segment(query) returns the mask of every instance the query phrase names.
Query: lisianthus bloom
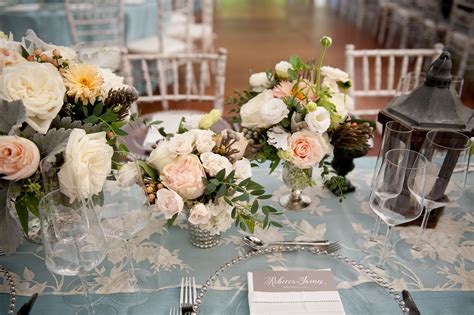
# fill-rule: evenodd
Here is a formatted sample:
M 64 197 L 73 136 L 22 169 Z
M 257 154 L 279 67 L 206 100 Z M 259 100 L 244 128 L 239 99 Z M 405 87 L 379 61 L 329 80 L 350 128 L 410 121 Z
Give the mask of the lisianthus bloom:
M 81 100 L 83 105 L 94 104 L 98 97 L 102 96 L 104 80 L 99 72 L 94 66 L 85 64 L 73 64 L 64 74 L 64 83 L 67 89 L 67 95 L 73 97 L 75 101 Z
M 307 81 L 298 81 L 300 82 L 294 81 L 291 82 L 287 81 L 283 81 L 272 90 L 274 97 L 280 98 L 287 97 L 295 97 L 304 104 L 308 101 L 312 101 L 316 99 L 315 95 L 311 87 L 311 83 Z

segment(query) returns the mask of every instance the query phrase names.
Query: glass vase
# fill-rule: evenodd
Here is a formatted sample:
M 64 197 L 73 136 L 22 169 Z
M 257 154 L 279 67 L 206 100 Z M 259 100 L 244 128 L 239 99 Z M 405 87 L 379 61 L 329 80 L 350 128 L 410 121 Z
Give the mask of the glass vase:
M 312 168 L 308 168 L 302 169 L 297 167 L 293 164 L 289 162 L 284 162 L 283 167 L 282 178 L 285 185 L 291 189 L 291 192 L 280 197 L 280 205 L 289 210 L 301 210 L 309 206 L 311 202 L 311 198 L 303 193 L 303 189 L 311 185 L 312 179 Z
M 189 226 L 191 244 L 197 248 L 206 249 L 214 247 L 218 244 L 221 238 L 221 234 L 216 234 L 212 235 L 210 231 L 200 228 L 199 225 L 194 225 L 188 222 Z

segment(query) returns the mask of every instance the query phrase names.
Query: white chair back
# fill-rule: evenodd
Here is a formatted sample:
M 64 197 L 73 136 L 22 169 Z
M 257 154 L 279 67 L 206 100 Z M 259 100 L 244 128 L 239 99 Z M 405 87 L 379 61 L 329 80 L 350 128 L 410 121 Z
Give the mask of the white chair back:
M 73 42 L 75 45 L 84 43 L 87 47 L 116 47 L 123 48 L 125 39 L 124 32 L 124 0 L 101 0 L 97 1 L 87 0 L 65 0 L 64 3 Z
M 225 72 L 227 56 L 227 50 L 222 48 L 216 53 L 200 53 L 178 54 L 172 56 L 161 54 L 128 54 L 124 55 L 124 68 L 126 82 L 131 85 L 144 87 L 144 95 L 139 98 L 138 102 L 161 102 L 163 110 L 169 110 L 168 101 L 197 101 L 212 102 L 214 108 L 223 109 L 224 102 Z M 142 68 L 137 79 L 137 73 L 133 72 L 133 66 Z M 214 84 L 214 88 L 212 92 L 205 88 L 210 85 Z M 215 67 L 216 71 L 211 76 L 210 67 Z
M 404 76 L 407 72 L 412 71 L 416 73 L 420 73 L 435 59 L 440 55 L 443 50 L 443 44 L 436 44 L 433 49 L 372 49 L 356 50 L 354 45 L 350 44 L 346 46 L 345 56 L 346 60 L 346 71 L 353 80 L 353 86 L 350 90 L 350 96 L 355 97 L 389 97 L 395 94 L 397 84 L 396 79 Z M 354 109 L 349 113 L 354 116 L 369 115 L 376 115 L 380 109 L 361 109 L 356 99 Z M 358 76 L 358 71 L 362 71 L 361 76 Z

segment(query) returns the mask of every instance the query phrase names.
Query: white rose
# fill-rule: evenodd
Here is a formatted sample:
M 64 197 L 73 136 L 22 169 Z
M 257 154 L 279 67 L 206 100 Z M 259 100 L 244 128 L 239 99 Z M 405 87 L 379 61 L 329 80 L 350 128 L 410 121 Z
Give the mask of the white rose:
M 190 211 L 190 215 L 188 219 L 189 222 L 194 225 L 204 224 L 208 223 L 211 217 L 211 213 L 205 205 L 201 203 L 198 203 L 192 207 Z
M 168 142 L 168 147 L 171 152 L 176 154 L 177 155 L 185 155 L 190 154 L 193 150 L 193 144 L 194 138 L 192 134 L 192 133 L 187 132 L 183 134 L 175 134 Z
M 107 176 L 111 171 L 111 161 L 113 154 L 113 150 L 111 146 L 107 144 L 105 132 L 88 134 L 82 129 L 74 129 L 70 135 L 66 146 L 65 155 L 65 162 L 58 173 L 61 191 L 73 201 L 77 198 L 88 198 L 93 195 L 99 193 L 103 187 Z
M 216 146 L 216 142 L 214 138 L 215 134 L 210 130 L 193 129 L 193 130 L 188 131 L 193 135 L 194 139 L 194 144 L 196 148 L 199 153 L 211 152 L 214 147 Z
M 104 82 L 102 86 L 103 91 L 103 95 L 107 96 L 110 90 L 117 90 L 128 87 L 124 82 L 124 78 L 113 73 L 110 69 L 104 68 L 97 68 L 98 71 L 102 78 Z
M 271 87 L 271 82 L 268 78 L 266 73 L 264 72 L 260 72 L 258 73 L 252 74 L 249 79 L 249 83 L 255 92 L 261 92 L 266 89 Z
M 129 187 L 136 183 L 139 180 L 140 176 L 140 171 L 136 162 L 134 162 L 130 161 L 125 164 L 119 169 L 117 179 L 119 186 L 124 188 L 125 187 Z
M 164 215 L 166 219 L 170 219 L 176 214 L 180 213 L 183 209 L 184 203 L 182 198 L 174 191 L 164 188 L 157 191 L 156 196 L 156 204 L 158 208 Z
M 183 127 L 188 130 L 198 129 L 199 128 L 199 124 L 201 117 L 201 115 L 190 115 L 192 116 L 185 117 L 185 119 L 183 123 Z
M 261 109 L 264 103 L 269 100 L 273 98 L 273 92 L 270 90 L 264 90 L 241 107 L 240 111 L 240 115 L 242 120 L 242 126 L 250 129 L 257 128 L 266 128 L 272 125 L 264 122 L 261 116 Z
M 341 118 L 345 118 L 348 114 L 348 111 L 352 110 L 354 108 L 353 99 L 349 96 L 343 93 L 337 92 L 330 97 L 329 101 L 335 105 L 337 115 L 341 117 Z
M 45 134 L 49 128 L 52 120 L 56 117 L 64 102 L 64 97 L 66 90 L 61 76 L 58 70 L 52 65 L 48 63 L 28 62 L 22 62 L 4 69 L 0 81 L 0 98 L 9 101 L 21 100 L 26 108 L 26 122 L 36 131 L 40 133 Z
M 289 77 L 288 70 L 292 68 L 292 66 L 289 62 L 285 61 L 280 61 L 280 62 L 276 64 L 275 69 L 276 72 L 279 77 L 283 79 L 287 79 Z
M 285 151 L 289 150 L 288 149 L 288 138 L 290 135 L 285 129 L 280 126 L 274 126 L 267 131 L 268 141 L 268 143 L 276 148 Z
M 233 165 L 235 172 L 235 178 L 238 179 L 244 179 L 248 178 L 252 176 L 252 172 L 251 165 L 249 160 L 245 158 L 241 158 L 243 159 L 236 161 Z
M 315 111 L 309 112 L 305 117 L 305 122 L 307 123 L 308 127 L 312 132 L 319 133 L 324 133 L 329 127 L 331 122 L 330 117 L 330 113 L 325 108 L 321 107 L 317 107 Z
M 328 88 L 331 92 L 338 92 L 339 90 L 339 88 L 336 80 L 334 80 L 328 77 L 325 77 L 322 82 L 321 86 L 324 88 Z
M 171 151 L 169 145 L 169 141 L 163 140 L 158 143 L 156 148 L 151 152 L 147 162 L 156 169 L 161 172 L 165 166 L 173 161 L 177 158 L 177 154 L 175 152 Z
M 267 101 L 262 105 L 261 112 L 261 116 L 263 121 L 271 125 L 277 124 L 282 120 L 288 116 L 289 111 L 285 103 L 281 99 L 277 98 L 274 98 Z
M 349 75 L 345 72 L 337 68 L 335 68 L 328 66 L 324 66 L 322 67 L 321 68 L 321 74 L 326 77 L 333 80 L 337 81 L 346 82 L 350 80 Z
M 233 169 L 232 165 L 229 160 L 225 157 L 211 152 L 206 152 L 200 155 L 202 163 L 203 166 L 206 171 L 211 177 L 216 175 L 217 173 L 223 169 L 225 169 L 225 174 L 228 175 Z

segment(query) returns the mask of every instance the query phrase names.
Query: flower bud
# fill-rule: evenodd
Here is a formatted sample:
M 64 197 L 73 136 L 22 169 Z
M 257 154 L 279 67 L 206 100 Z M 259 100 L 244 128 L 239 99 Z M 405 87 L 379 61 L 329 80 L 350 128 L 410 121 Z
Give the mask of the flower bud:
M 306 107 L 309 113 L 310 112 L 315 111 L 317 107 L 317 104 L 316 103 L 311 101 L 311 102 L 308 103 Z
M 112 131 L 110 131 L 106 133 L 106 137 L 109 139 L 111 139 L 115 136 L 114 135 Z
M 58 49 L 53 49 L 52 54 L 52 55 L 56 57 L 60 57 L 60 53 Z
M 34 54 L 37 56 L 41 55 L 42 52 L 39 48 L 35 48 L 34 50 Z
M 29 61 L 34 61 L 34 56 L 32 55 L 28 55 L 26 59 Z
M 283 160 L 288 161 L 290 161 L 291 160 L 292 154 L 290 150 L 286 151 L 282 150 L 278 150 L 277 153 L 278 157 Z
M 332 39 L 328 36 L 323 36 L 320 41 L 320 45 L 321 44 L 323 48 L 329 48 L 332 44 Z
M 44 62 L 47 62 L 48 60 L 48 56 L 44 55 L 46 54 L 41 54 L 40 56 L 40 60 Z

